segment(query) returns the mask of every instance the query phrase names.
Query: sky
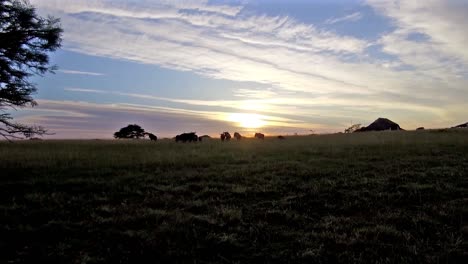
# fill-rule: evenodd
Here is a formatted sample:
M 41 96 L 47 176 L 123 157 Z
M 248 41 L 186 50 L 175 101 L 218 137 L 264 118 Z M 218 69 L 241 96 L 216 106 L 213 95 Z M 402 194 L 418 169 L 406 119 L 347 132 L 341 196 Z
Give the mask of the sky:
M 467 121 L 468 97 L 468 0 L 433 0 L 421 1 L 387 0 L 242 0 L 235 1 L 179 0 L 30 0 L 40 15 L 59 17 L 64 31 L 62 49 L 49 55 L 52 63 L 58 66 L 56 73 L 32 78 L 39 90 L 34 96 L 39 105 L 33 108 L 25 108 L 13 113 L 17 121 L 44 126 L 53 134 L 47 138 L 109 138 L 122 127 L 135 123 L 161 137 L 171 137 L 179 133 L 195 131 L 200 135 L 216 135 L 224 131 L 237 132 L 249 136 L 255 132 L 280 135 L 341 132 L 352 124 L 367 125 L 379 117 L 389 118 L 405 129 L 450 127 Z

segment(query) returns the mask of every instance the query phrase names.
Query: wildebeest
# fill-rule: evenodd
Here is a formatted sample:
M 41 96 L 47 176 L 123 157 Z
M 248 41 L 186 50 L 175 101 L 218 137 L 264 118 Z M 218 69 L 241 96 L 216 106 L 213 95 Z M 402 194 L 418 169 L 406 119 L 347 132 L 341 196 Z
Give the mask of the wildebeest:
M 212 138 L 211 137 L 207 135 L 202 135 L 204 136 L 200 136 L 198 137 L 198 141 L 200 141 L 200 142 L 204 140 L 208 140 Z
M 157 141 L 157 136 L 151 133 L 146 133 L 144 134 L 148 135 L 149 139 L 152 141 Z
M 238 139 L 236 140 L 241 140 L 242 139 L 242 135 L 240 133 L 236 132 L 234 134 L 234 138 Z
M 263 135 L 265 134 L 259 133 L 255 133 L 254 137 L 260 139 L 262 139 L 263 140 L 265 136 Z
M 223 142 L 225 140 L 228 141 L 231 139 L 231 136 L 229 132 L 222 132 L 224 133 L 220 134 L 220 137 Z
M 284 140 L 286 138 L 283 136 L 279 135 L 277 138 L 281 140 Z
M 189 133 L 185 133 L 178 135 L 175 137 L 175 141 L 177 142 L 181 141 L 185 143 L 186 142 L 197 142 L 199 140 L 198 137 L 195 132 L 191 132 Z

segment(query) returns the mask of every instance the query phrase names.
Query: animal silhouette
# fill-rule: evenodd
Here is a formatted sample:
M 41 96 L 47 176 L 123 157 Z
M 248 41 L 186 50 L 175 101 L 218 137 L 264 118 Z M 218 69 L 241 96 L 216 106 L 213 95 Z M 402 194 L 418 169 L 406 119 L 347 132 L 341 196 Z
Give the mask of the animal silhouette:
M 181 141 L 185 143 L 186 142 L 197 142 L 199 139 L 195 132 L 191 132 L 189 133 L 185 133 L 178 135 L 175 137 L 175 141 L 177 142 Z
M 260 133 L 255 133 L 254 137 L 258 139 L 262 139 L 263 140 L 265 136 L 264 134 Z
M 224 141 L 224 140 L 229 141 L 231 138 L 231 136 L 229 132 L 223 132 L 220 136 L 221 140 Z
M 236 140 L 241 140 L 242 139 L 242 135 L 240 133 L 236 132 L 234 134 L 234 138 L 238 139 Z
M 157 141 L 157 136 L 151 133 L 145 133 L 145 135 L 149 135 L 148 136 L 151 141 Z

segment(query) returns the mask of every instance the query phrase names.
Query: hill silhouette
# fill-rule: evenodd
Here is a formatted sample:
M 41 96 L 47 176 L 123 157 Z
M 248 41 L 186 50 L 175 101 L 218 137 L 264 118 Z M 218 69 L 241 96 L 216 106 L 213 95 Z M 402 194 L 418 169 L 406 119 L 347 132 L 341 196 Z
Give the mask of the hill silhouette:
M 372 123 L 368 126 L 367 127 L 363 127 L 355 131 L 356 132 L 376 131 L 395 130 L 403 130 L 398 124 L 386 118 L 378 118 Z
M 455 126 L 454 128 L 467 128 L 468 126 L 468 122 L 466 122 L 466 123 Z

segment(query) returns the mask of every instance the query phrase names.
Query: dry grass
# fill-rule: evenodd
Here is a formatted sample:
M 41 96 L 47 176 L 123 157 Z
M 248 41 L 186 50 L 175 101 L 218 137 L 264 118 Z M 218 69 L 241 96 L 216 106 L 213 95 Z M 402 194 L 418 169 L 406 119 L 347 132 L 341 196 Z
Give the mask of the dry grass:
M 139 141 L 56 141 L 0 143 L 0 262 L 93 263 L 97 262 L 244 263 L 262 262 L 321 263 L 335 262 L 350 263 L 433 263 L 462 262 L 468 259 L 468 210 L 468 133 L 462 130 L 441 131 L 363 133 L 300 137 L 289 137 L 283 141 L 274 139 L 221 142 L 215 140 L 182 145 L 165 139 L 157 142 Z

